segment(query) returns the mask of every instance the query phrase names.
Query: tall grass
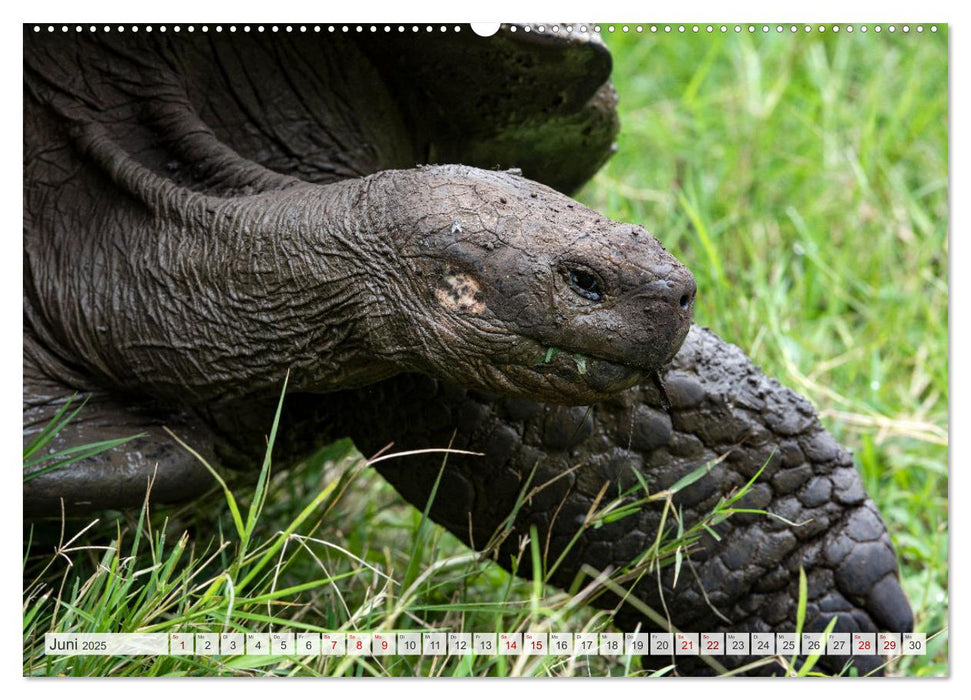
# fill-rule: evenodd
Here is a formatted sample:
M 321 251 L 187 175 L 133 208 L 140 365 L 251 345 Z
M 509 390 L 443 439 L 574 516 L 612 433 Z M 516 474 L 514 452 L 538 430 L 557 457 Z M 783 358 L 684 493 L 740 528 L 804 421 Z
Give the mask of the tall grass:
M 617 154 L 579 197 L 612 218 L 644 224 L 693 270 L 698 281 L 697 320 L 744 349 L 769 374 L 809 397 L 839 440 L 853 448 L 868 490 L 880 507 L 900 553 L 905 588 L 914 605 L 918 629 L 934 635 L 947 625 L 947 35 L 829 33 L 808 35 L 609 35 L 623 126 Z M 671 672 L 669 668 L 642 668 L 636 659 L 605 657 L 129 657 L 44 657 L 44 631 L 494 630 L 600 630 L 610 623 L 606 614 L 587 608 L 591 579 L 568 593 L 516 578 L 470 551 L 398 497 L 344 440 L 285 474 L 274 473 L 269 459 L 256 483 L 215 485 L 208 507 L 146 508 L 139 514 L 108 512 L 84 522 L 24 524 L 24 673 L 34 675 L 646 675 Z M 929 656 L 900 659 L 889 671 L 911 676 L 947 673 L 946 632 L 931 640 Z M 653 556 L 676 566 L 679 540 L 659 541 Z

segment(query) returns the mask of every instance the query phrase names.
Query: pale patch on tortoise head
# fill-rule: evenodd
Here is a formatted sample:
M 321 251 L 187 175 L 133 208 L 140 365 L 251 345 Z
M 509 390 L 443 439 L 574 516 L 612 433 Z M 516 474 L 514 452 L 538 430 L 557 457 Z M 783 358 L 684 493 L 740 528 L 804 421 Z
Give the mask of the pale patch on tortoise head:
M 447 310 L 466 312 L 478 315 L 483 313 L 487 308 L 482 298 L 481 285 L 470 273 L 463 273 L 447 272 L 434 290 L 437 301 Z

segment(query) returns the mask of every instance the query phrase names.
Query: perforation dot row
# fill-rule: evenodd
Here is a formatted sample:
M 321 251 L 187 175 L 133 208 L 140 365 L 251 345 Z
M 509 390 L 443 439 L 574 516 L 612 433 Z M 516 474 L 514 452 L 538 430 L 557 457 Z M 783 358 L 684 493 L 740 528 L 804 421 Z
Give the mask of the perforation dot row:
M 800 25 L 724 25 L 626 25 L 526 25 L 509 27 L 509 31 L 567 33 L 645 33 L 739 33 L 762 34 L 776 33 L 847 32 L 881 32 L 924 33 L 925 25 Z M 120 32 L 180 32 L 184 29 L 188 32 L 250 32 L 323 33 L 379 33 L 405 33 L 462 31 L 461 26 L 445 25 L 214 25 L 171 25 L 142 25 L 91 25 L 87 26 L 51 25 L 33 25 L 34 33 L 45 31 L 52 33 L 59 29 L 63 34 L 73 30 L 78 33 L 86 31 Z M 937 25 L 930 25 L 928 29 L 931 33 L 939 31 Z

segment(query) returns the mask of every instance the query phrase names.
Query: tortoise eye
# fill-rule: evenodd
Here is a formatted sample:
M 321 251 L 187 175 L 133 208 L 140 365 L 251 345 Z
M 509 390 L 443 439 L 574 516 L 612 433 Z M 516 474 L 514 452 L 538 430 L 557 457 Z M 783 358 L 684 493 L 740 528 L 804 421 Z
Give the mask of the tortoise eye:
M 603 287 L 599 278 L 594 274 L 588 271 L 576 268 L 567 268 L 566 275 L 569 286 L 575 293 L 589 300 L 598 302 L 602 300 L 604 296 Z

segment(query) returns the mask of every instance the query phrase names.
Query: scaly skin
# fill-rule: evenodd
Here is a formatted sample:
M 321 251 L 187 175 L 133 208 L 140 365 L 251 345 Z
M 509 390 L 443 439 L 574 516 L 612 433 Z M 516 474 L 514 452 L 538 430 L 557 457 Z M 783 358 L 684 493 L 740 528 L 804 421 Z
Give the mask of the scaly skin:
M 833 615 L 840 617 L 835 631 L 910 631 L 914 622 L 900 585 L 895 553 L 879 512 L 866 494 L 850 455 L 822 427 L 809 403 L 762 374 L 739 349 L 696 327 L 662 378 L 672 407 L 668 413 L 656 388 L 643 385 L 592 407 L 556 407 L 530 402 L 484 396 L 417 377 L 398 377 L 344 399 L 335 433 L 348 432 L 363 451 L 376 450 L 393 440 L 395 451 L 445 445 L 487 453 L 482 457 L 450 456 L 430 515 L 471 546 L 485 546 L 508 518 L 524 485 L 546 485 L 523 504 L 495 557 L 506 568 L 516 558 L 519 575 L 531 575 L 529 556 L 518 559 L 522 539 L 536 526 L 546 564 L 554 563 L 573 537 L 605 485 L 600 505 L 638 484 L 631 471 L 640 470 L 653 493 L 668 487 L 701 465 L 727 454 L 709 473 L 674 496 L 687 527 L 705 517 L 721 498 L 745 485 L 765 465 L 752 490 L 735 507 L 760 509 L 781 517 L 738 513 L 714 528 L 722 540 L 704 537 L 672 590 L 672 567 L 661 574 L 662 604 L 655 575 L 647 575 L 634 589 L 634 595 L 671 620 L 682 631 L 794 631 L 799 567 L 804 567 L 808 581 L 807 631 L 822 631 Z M 655 541 L 661 503 L 615 522 L 584 530 L 549 582 L 568 588 L 584 563 L 599 571 L 627 566 Z M 441 465 L 441 455 L 386 461 L 376 467 L 406 498 L 423 508 Z M 634 606 L 622 606 L 615 620 L 623 629 L 656 629 Z M 857 670 L 868 673 L 882 662 L 876 657 L 856 657 Z M 824 656 L 823 664 L 836 671 L 847 659 Z M 686 662 L 684 672 L 704 672 L 707 667 Z M 594 603 L 613 608 L 617 601 L 609 597 Z M 745 659 L 726 657 L 722 663 L 741 664 Z M 781 671 L 772 665 L 761 672 Z

